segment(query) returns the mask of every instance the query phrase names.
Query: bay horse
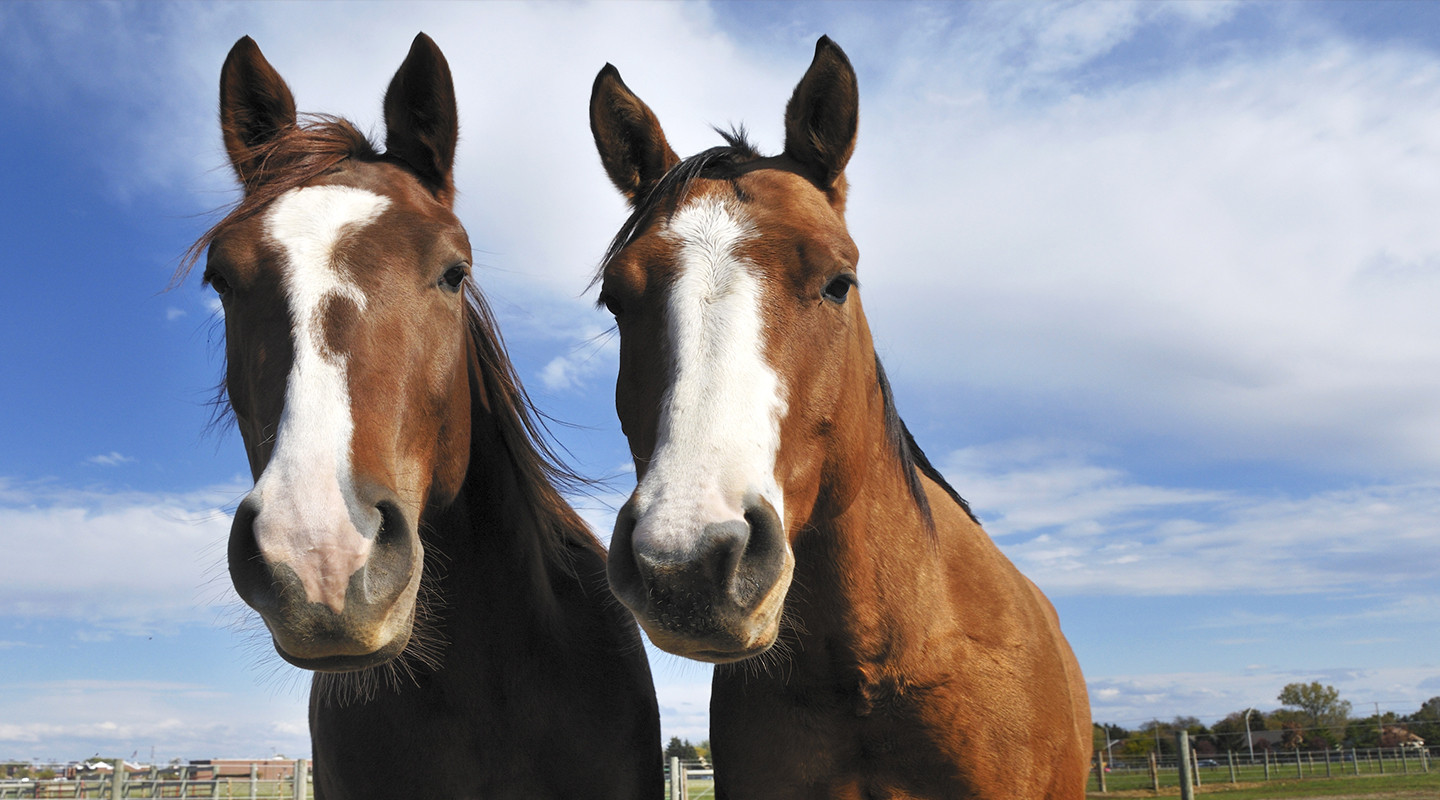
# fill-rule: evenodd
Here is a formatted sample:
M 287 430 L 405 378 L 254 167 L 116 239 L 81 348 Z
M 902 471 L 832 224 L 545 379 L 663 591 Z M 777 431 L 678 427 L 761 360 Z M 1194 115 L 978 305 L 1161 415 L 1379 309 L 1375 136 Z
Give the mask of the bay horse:
M 341 117 L 298 117 L 291 90 L 248 36 L 234 44 L 220 74 L 220 114 L 224 145 L 244 193 L 238 205 L 193 246 L 179 277 L 206 252 L 204 283 L 218 293 L 224 312 L 226 368 L 224 388 L 256 482 L 235 513 L 228 548 L 229 571 L 238 594 L 262 619 L 281 658 L 316 673 L 309 698 L 316 793 L 319 798 L 655 798 L 662 790 L 658 710 L 646 656 L 634 620 L 607 591 L 604 549 L 556 487 L 567 474 L 551 452 L 473 279 L 468 234 L 452 211 L 458 119 L 450 67 L 432 39 L 420 33 L 384 95 L 384 152 Z
M 784 152 L 762 157 L 739 131 L 724 135 L 727 143 L 682 160 L 673 152 L 653 111 L 607 65 L 595 79 L 590 105 L 591 128 L 605 171 L 633 208 L 601 264 L 599 301 L 614 314 L 621 343 L 615 405 L 635 463 L 638 484 L 616 518 L 608 569 L 611 586 L 657 647 L 714 664 L 710 732 L 719 798 L 1082 798 L 1092 746 L 1086 685 L 1050 602 L 998 550 L 960 497 L 924 455 L 898 415 L 861 306 L 856 248 L 845 225 L 846 167 L 857 139 L 857 76 L 840 47 L 824 37 L 786 107 Z

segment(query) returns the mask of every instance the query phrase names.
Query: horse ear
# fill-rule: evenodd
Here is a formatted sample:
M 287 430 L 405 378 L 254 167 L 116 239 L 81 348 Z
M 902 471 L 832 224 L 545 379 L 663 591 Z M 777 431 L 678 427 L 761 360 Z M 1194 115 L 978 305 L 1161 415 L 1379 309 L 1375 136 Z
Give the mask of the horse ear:
M 812 178 L 823 190 L 842 189 L 841 177 L 854 149 L 858 125 L 858 92 L 856 76 L 850 62 L 839 46 L 823 35 L 817 42 L 812 63 L 787 104 L 785 115 L 785 153 L 809 169 Z
M 231 162 L 241 183 L 248 189 L 262 159 L 260 152 L 284 130 L 296 124 L 297 114 L 294 98 L 286 83 L 264 57 L 254 40 L 245 35 L 232 47 L 222 67 L 220 85 L 220 116 L 223 138 Z
M 384 100 L 387 153 L 398 158 L 411 168 L 443 204 L 450 205 L 455 197 L 452 170 L 458 135 L 458 115 L 452 76 L 448 63 L 438 47 L 425 33 L 419 33 L 415 38 L 409 53 L 389 85 Z
M 633 204 L 681 160 L 669 146 L 656 114 L 625 85 L 614 65 L 606 64 L 594 81 L 590 103 L 590 126 L 603 165 L 612 182 Z

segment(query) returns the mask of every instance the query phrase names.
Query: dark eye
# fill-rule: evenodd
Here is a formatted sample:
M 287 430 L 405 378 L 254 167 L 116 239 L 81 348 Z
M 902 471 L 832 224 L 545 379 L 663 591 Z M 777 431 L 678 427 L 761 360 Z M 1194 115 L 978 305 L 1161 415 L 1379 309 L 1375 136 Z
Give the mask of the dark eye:
M 823 290 L 823 295 L 826 299 L 836 303 L 844 303 L 851 288 L 858 283 L 853 275 L 845 274 L 833 277 Z
M 217 272 L 213 271 L 207 271 L 203 278 L 203 283 L 207 285 L 221 297 L 225 297 L 231 290 L 230 284 L 226 281 L 224 277 Z
M 440 283 L 442 287 L 450 291 L 455 292 L 459 290 L 468 276 L 470 271 L 469 264 L 461 263 L 453 266 L 446 271 L 442 276 Z
M 612 296 L 602 293 L 598 300 L 599 304 L 604 306 L 612 315 L 618 317 L 622 309 L 620 303 Z

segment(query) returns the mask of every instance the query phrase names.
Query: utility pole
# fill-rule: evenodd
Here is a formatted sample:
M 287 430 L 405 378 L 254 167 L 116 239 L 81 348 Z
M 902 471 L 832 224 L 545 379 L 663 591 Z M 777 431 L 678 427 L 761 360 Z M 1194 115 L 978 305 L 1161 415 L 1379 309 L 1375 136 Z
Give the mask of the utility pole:
M 1253 753 L 1253 743 L 1248 721 L 1254 710 L 1253 708 L 1247 708 L 1244 717 L 1244 723 L 1246 728 L 1247 740 L 1247 745 L 1249 752 L 1250 763 L 1253 765 L 1254 760 Z

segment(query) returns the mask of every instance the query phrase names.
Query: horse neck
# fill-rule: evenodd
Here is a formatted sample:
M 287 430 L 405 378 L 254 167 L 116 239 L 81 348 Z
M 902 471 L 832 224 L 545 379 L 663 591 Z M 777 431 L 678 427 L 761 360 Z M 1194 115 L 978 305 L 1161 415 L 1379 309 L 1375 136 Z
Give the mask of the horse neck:
M 522 620 L 528 625 L 558 625 L 560 614 L 553 582 L 566 569 L 567 541 L 584 527 L 553 485 L 515 407 L 513 398 L 476 358 L 471 361 L 471 398 L 483 387 L 489 403 L 472 400 L 469 464 L 459 496 L 449 507 L 435 514 L 431 527 L 439 548 L 450 627 L 469 624 L 476 615 L 491 621 Z
M 841 406 L 868 417 L 852 421 L 856 433 L 838 452 L 831 452 L 810 523 L 795 543 L 795 576 L 787 609 L 800 636 L 821 641 L 813 651 L 820 659 L 849 663 L 894 662 L 922 649 L 930 638 L 944 632 L 948 617 L 933 610 L 938 599 L 948 602 L 945 559 L 938 542 L 939 528 L 949 524 L 959 509 L 932 489 L 930 478 L 920 477 L 930 497 L 931 513 L 926 515 L 914 498 L 903 467 L 886 430 L 879 379 L 874 374 Z M 797 657 L 807 657 L 813 648 L 809 644 L 796 648 Z

